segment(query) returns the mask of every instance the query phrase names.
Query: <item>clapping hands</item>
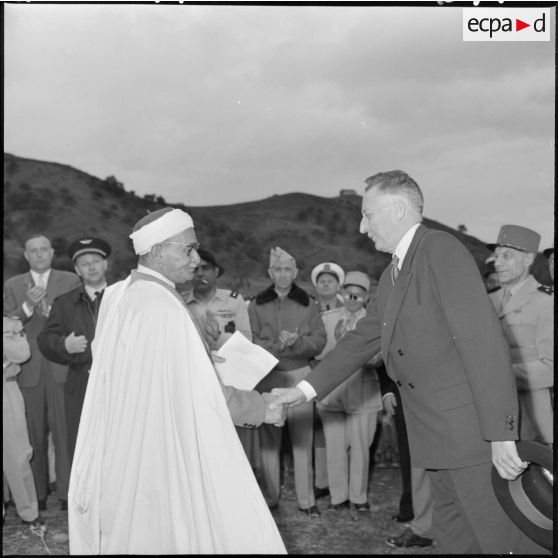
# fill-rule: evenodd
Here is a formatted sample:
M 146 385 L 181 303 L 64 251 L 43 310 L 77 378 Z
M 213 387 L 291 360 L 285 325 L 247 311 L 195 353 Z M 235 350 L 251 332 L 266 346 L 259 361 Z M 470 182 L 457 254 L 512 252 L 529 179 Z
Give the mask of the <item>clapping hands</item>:
M 298 329 L 297 327 L 293 333 L 287 330 L 282 330 L 279 335 L 279 340 L 281 344 L 282 348 L 291 346 L 295 343 L 299 336 Z
M 284 406 L 280 405 L 273 409 L 270 408 L 270 404 L 276 400 L 277 396 L 270 393 L 263 393 L 262 396 L 266 405 L 266 412 L 264 420 L 265 424 L 272 424 L 278 427 L 284 426 L 286 418 L 286 410 Z
M 46 296 L 46 289 L 40 286 L 30 286 L 26 292 L 26 301 L 29 307 L 32 308 L 36 307 Z

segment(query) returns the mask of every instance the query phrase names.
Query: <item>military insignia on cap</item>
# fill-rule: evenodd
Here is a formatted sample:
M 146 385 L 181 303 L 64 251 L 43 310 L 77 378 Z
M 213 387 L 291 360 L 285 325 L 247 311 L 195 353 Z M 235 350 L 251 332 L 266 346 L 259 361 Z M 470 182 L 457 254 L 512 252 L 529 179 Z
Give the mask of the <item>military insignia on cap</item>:
M 86 237 L 77 240 L 71 243 L 68 248 L 68 256 L 75 262 L 77 257 L 83 254 L 91 253 L 98 254 L 104 258 L 107 258 L 111 252 L 111 246 L 105 241 L 103 239 L 91 237 Z

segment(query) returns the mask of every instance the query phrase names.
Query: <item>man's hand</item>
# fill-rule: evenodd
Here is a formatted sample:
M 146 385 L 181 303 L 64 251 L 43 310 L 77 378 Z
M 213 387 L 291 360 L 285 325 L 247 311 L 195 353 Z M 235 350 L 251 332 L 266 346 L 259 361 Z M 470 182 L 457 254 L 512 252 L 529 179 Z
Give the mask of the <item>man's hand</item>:
M 65 338 L 64 343 L 65 347 L 68 353 L 72 354 L 77 353 L 81 353 L 85 351 L 87 347 L 88 341 L 84 335 L 76 336 L 74 332 L 72 332 Z
M 269 405 L 272 410 L 281 405 L 285 405 L 291 407 L 295 406 L 306 401 L 306 397 L 304 393 L 297 387 L 291 388 L 276 388 L 272 389 L 271 394 L 278 398 Z
M 395 413 L 395 409 L 397 406 L 397 401 L 394 393 L 390 392 L 384 395 L 382 399 L 382 403 L 388 417 L 392 417 Z
M 284 406 L 280 405 L 278 406 L 276 405 L 272 407 L 271 402 L 276 403 L 276 396 L 272 394 L 268 393 L 263 393 L 262 396 L 266 405 L 266 411 L 264 421 L 264 423 L 268 424 L 272 424 L 278 427 L 284 426 L 286 417 L 286 410 Z
M 30 309 L 35 308 L 46 295 L 46 291 L 43 287 L 37 286 L 32 286 L 27 290 L 26 295 L 26 302 Z
M 529 463 L 522 461 L 518 454 L 515 441 L 491 441 L 492 451 L 492 461 L 499 474 L 503 479 L 510 480 L 515 480 L 527 467 Z

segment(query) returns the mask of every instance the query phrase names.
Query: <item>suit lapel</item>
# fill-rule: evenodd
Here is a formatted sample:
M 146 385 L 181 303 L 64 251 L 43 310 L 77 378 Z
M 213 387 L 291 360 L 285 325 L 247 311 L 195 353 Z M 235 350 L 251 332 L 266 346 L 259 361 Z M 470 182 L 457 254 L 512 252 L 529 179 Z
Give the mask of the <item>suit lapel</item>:
M 393 335 L 396 321 L 413 275 L 412 270 L 412 264 L 417 248 L 428 229 L 421 224 L 417 229 L 414 235 L 394 285 L 391 285 L 391 277 L 388 266 L 381 278 L 382 287 L 386 288 L 391 287 L 391 292 L 384 312 L 382 336 L 381 341 L 382 349 L 382 353 L 387 368 L 387 362 L 389 353 L 389 349 Z
M 55 296 L 56 285 L 57 285 L 59 278 L 56 273 L 54 269 L 51 269 L 46 288 L 46 299 L 48 304 L 51 305 Z

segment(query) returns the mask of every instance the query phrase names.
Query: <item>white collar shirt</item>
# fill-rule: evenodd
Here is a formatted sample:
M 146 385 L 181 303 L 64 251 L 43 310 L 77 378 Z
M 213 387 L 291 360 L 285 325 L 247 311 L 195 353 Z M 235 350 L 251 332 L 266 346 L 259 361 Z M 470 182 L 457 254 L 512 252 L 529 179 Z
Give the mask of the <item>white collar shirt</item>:
M 402 264 L 410 246 L 416 231 L 421 223 L 419 222 L 409 228 L 410 229 L 406 232 L 397 245 L 392 255 L 397 256 L 398 260 L 397 268 L 401 271 Z

